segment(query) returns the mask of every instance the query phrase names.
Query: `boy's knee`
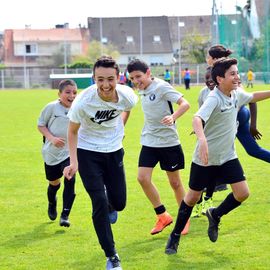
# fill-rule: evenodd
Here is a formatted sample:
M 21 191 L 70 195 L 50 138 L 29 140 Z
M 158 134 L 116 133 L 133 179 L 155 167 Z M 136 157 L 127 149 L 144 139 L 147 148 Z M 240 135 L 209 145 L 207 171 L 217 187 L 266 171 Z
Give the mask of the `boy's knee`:
M 137 178 L 138 181 L 140 185 L 144 186 L 145 185 L 149 184 L 150 183 L 150 179 L 145 176 L 141 175 L 140 174 Z
M 176 180 L 174 180 L 170 182 L 171 186 L 174 190 L 177 190 L 180 186 L 180 182 L 177 178 Z
M 198 202 L 201 196 L 201 194 L 197 192 L 196 193 L 192 192 L 189 191 L 186 195 L 184 200 L 186 204 L 192 207 L 193 206 Z
M 249 196 L 250 194 L 248 190 L 245 191 L 239 194 L 234 194 L 235 199 L 240 202 L 242 202 L 246 200 Z

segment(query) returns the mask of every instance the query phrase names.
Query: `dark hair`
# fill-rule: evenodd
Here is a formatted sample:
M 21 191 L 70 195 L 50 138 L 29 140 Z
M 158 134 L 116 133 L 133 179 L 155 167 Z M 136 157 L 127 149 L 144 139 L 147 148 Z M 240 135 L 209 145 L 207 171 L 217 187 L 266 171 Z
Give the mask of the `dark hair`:
M 109 68 L 114 68 L 116 71 L 117 76 L 119 75 L 120 69 L 118 65 L 114 59 L 110 56 L 106 56 L 104 55 L 97 59 L 97 60 L 94 65 L 93 69 L 93 73 L 95 76 L 95 69 L 100 67 Z
M 221 59 L 216 61 L 214 64 L 212 68 L 211 75 L 214 82 L 218 85 L 217 78 L 217 76 L 222 77 L 224 78 L 225 76 L 226 71 L 233 65 L 237 65 L 237 59 L 233 58 L 224 58 L 226 59 Z
M 76 81 L 74 81 L 70 79 L 65 79 L 67 80 L 61 80 L 58 86 L 59 91 L 62 92 L 65 88 L 65 87 L 69 85 L 71 86 L 75 86 L 77 89 L 77 86 L 75 82 Z
M 224 57 L 227 57 L 233 53 L 234 52 L 229 49 L 227 49 L 223 46 L 219 44 L 217 45 L 215 45 L 209 48 L 208 53 L 212 58 L 216 59 Z
M 149 66 L 143 61 L 138 59 L 134 59 L 132 60 L 128 63 L 127 68 L 128 72 L 130 73 L 134 71 L 140 71 L 144 73 L 146 73 L 149 68 Z
M 205 79 L 207 75 L 210 75 L 211 76 L 212 67 L 210 66 L 209 65 L 206 69 L 205 75 Z

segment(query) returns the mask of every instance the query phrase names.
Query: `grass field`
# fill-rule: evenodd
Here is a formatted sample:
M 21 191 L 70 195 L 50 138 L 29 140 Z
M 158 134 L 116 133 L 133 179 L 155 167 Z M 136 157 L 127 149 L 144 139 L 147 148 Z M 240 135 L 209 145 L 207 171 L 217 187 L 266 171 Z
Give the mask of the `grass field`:
M 54 223 L 47 218 L 47 201 L 46 194 L 47 182 L 45 178 L 41 153 L 42 138 L 36 127 L 37 119 L 42 108 L 57 97 L 57 90 L 0 90 L 0 97 L 0 174 L 1 186 L 0 209 L 1 213 L 0 224 L 0 269 L 55 270 L 73 269 L 84 270 L 105 270 L 105 259 L 93 228 L 91 217 L 91 204 L 78 175 L 76 186 L 77 195 L 70 218 L 72 224 L 70 228 L 59 227 L 58 218 Z M 270 269 L 270 191 L 270 164 L 249 157 L 237 141 L 238 156 L 244 168 L 251 192 L 251 196 L 242 206 L 223 218 L 218 241 L 214 243 L 210 242 L 207 235 L 207 219 L 203 217 L 191 220 L 190 234 L 182 237 L 178 254 L 170 256 L 164 254 L 165 245 L 172 226 L 153 237 L 149 233 L 155 221 L 154 212 L 136 180 L 138 155 L 140 148 L 140 132 L 143 125 L 143 116 L 139 103 L 132 112 L 126 127 L 125 148 L 125 163 L 128 192 L 127 208 L 119 214 L 118 222 L 113 227 L 117 250 L 122 260 L 123 270 L 134 270 L 223 269 L 245 270 Z M 197 98 L 200 86 L 193 86 L 190 91 L 179 88 L 191 105 L 191 109 L 178 121 L 178 128 L 186 160 L 186 169 L 181 172 L 184 184 L 187 189 L 190 162 L 195 144 L 195 136 L 190 136 L 192 116 L 197 109 Z M 153 178 L 159 189 L 162 200 L 171 214 L 175 217 L 178 209 L 171 189 L 163 172 L 156 168 Z M 258 103 L 258 128 L 263 135 L 260 145 L 270 150 L 270 100 Z M 225 197 L 228 191 L 215 193 L 214 202 L 218 203 Z M 254 90 L 270 89 L 270 85 L 256 85 Z M 62 206 L 60 195 L 62 188 L 58 194 L 59 212 Z

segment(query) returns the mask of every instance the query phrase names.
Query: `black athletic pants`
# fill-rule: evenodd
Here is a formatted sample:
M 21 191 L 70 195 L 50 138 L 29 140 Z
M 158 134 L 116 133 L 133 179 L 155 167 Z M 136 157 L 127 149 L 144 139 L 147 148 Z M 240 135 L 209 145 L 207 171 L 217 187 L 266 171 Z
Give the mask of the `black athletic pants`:
M 120 211 L 124 209 L 126 204 L 126 183 L 123 162 L 124 151 L 121 149 L 115 152 L 107 153 L 103 153 L 79 149 L 78 150 L 78 157 L 79 171 L 83 184 L 91 199 L 93 212 L 92 213 L 92 217 L 96 233 L 100 244 L 105 253 L 106 257 L 112 256 L 116 253 L 113 236 L 108 214 L 109 214 L 108 201 L 116 211 Z M 106 197 L 104 186 L 106 187 L 107 195 Z

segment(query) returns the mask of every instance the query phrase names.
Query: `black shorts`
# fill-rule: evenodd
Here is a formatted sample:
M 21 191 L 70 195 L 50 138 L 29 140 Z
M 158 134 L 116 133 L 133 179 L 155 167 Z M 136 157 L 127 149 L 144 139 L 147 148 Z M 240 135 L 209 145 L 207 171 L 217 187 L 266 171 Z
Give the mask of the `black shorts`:
M 158 148 L 143 146 L 142 146 L 139 158 L 139 161 L 138 166 L 141 167 L 147 167 L 154 168 L 159 161 L 160 165 L 160 166 L 162 170 L 169 171 L 175 171 L 180 169 L 184 169 L 185 164 L 184 160 L 184 156 L 181 145 L 175 145 L 177 146 Z
M 46 179 L 50 181 L 53 181 L 59 179 L 63 176 L 63 171 L 65 167 L 70 165 L 70 161 L 68 157 L 67 159 L 63 161 L 58 164 L 54 165 L 48 165 L 45 163 L 44 162 L 45 169 Z
M 189 186 L 192 190 L 200 191 L 209 186 L 209 182 L 210 183 L 214 182 L 220 184 L 231 184 L 235 183 L 240 182 L 246 179 L 241 165 L 238 159 L 233 159 L 221 165 L 217 166 L 201 166 L 194 163 L 191 164 Z

